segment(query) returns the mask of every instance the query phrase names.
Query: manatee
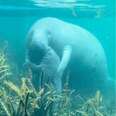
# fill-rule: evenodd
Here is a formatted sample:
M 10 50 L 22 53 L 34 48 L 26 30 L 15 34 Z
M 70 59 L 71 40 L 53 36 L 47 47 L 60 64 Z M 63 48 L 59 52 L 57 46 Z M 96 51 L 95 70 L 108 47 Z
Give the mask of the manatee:
M 109 76 L 107 62 L 106 56 L 103 48 L 98 39 L 91 33 L 82 27 L 61 20 L 56 18 L 50 17 L 46 17 L 41 19 L 34 23 L 28 33 L 27 38 L 27 58 L 25 58 L 31 62 L 33 69 L 35 69 L 39 70 L 40 67 L 43 67 L 45 71 L 49 76 L 52 75 L 51 78 L 55 83 L 54 85 L 59 85 L 55 87 L 59 90 L 61 89 L 61 83 L 63 75 L 66 69 L 70 70 L 70 74 L 69 85 L 74 88 L 83 89 L 91 89 L 95 88 L 99 89 L 108 79 Z M 50 53 L 52 54 L 48 54 L 48 52 Z M 47 60 L 42 60 L 45 59 Z

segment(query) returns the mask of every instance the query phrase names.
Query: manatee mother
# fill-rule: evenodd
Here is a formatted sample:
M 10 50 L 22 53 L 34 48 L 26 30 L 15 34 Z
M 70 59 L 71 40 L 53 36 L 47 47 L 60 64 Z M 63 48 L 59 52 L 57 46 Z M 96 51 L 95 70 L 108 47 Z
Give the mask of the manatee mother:
M 51 77 L 51 79 L 56 87 L 56 89 L 61 89 L 61 78 L 67 66 L 70 72 L 70 84 L 73 83 L 72 86 L 74 85 L 74 87 L 82 89 L 82 88 L 86 89 L 97 87 L 97 88 L 104 84 L 105 80 L 107 80 L 108 76 L 108 73 L 106 59 L 103 48 L 102 47 L 100 43 L 96 38 L 96 37 L 89 32 L 83 28 L 76 25 L 71 24 L 55 18 L 45 18 L 38 20 L 31 28 L 28 34 L 27 39 L 27 60 L 31 63 L 31 67 L 32 67 L 37 70 L 39 70 L 41 66 Z M 77 85 L 73 84 L 74 81 Z

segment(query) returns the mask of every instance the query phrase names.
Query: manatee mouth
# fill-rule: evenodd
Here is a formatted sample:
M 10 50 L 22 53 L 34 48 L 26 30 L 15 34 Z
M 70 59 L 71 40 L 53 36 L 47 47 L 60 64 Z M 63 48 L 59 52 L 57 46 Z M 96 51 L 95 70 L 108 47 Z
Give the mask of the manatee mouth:
M 32 46 L 28 49 L 28 53 L 29 59 L 32 63 L 36 64 L 40 64 L 41 61 L 46 53 L 46 49 L 47 50 L 44 46 L 43 44 L 37 44 L 39 45 L 36 44 Z

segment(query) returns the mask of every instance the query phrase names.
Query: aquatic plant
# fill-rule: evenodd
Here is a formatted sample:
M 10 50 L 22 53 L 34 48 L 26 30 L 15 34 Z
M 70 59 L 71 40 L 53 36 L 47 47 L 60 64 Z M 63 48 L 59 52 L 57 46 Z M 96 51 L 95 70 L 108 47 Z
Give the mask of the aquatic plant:
M 95 95 L 95 96 L 92 97 L 87 99 L 88 100 L 83 100 L 83 102 L 79 103 L 79 99 L 78 98 L 76 102 L 75 100 L 75 104 L 77 104 L 77 105 L 74 109 L 72 101 L 74 100 L 73 97 L 73 96 L 75 93 L 75 91 L 72 91 L 68 89 L 65 89 L 61 92 L 63 93 L 57 94 L 57 93 L 53 87 L 49 85 L 46 85 L 47 89 L 46 93 L 43 88 L 38 91 L 36 90 L 35 89 L 32 84 L 30 79 L 26 78 L 22 78 L 21 81 L 21 85 L 18 86 L 10 81 L 6 80 L 4 82 L 4 86 L 0 91 L 0 115 L 11 116 L 34 116 L 35 109 L 37 111 L 39 111 L 42 107 L 46 113 L 46 115 L 44 116 L 110 116 L 115 116 L 115 113 L 108 112 L 106 109 L 106 106 L 104 105 L 103 98 L 100 92 L 101 91 L 97 91 Z M 59 103 L 55 112 L 51 112 L 51 108 L 54 108 L 51 106 L 55 103 Z
M 9 116 L 32 116 L 35 110 L 37 111 L 38 109 L 38 112 L 40 108 L 44 106 L 44 111 L 46 112 L 46 116 L 49 112 L 49 107 L 51 103 L 57 101 L 57 97 L 54 90 L 50 86 L 46 85 L 47 86 L 49 90 L 44 94 L 44 89 L 38 90 L 40 91 L 35 90 L 35 89 L 32 84 L 30 80 L 31 79 L 26 78 L 22 78 L 21 81 L 21 85 L 19 86 L 10 81 L 6 80 L 4 82 L 4 89 L 0 91 L 0 96 L 1 94 L 0 101 L 0 108 L 1 110 L 0 114 L 5 114 Z
M 66 93 L 64 92 L 62 97 L 63 101 L 60 103 L 62 104 L 59 108 L 60 110 L 53 115 L 56 116 L 110 116 L 108 115 L 113 116 L 115 116 L 116 112 L 111 113 L 111 112 L 109 113 L 106 109 L 107 106 L 104 104 L 102 95 L 101 94 L 99 90 L 98 90 L 95 95 L 96 96 L 91 97 L 93 98 L 89 98 L 86 100 L 84 100 L 84 102 L 79 104 L 79 105 L 76 106 L 78 107 L 73 108 L 73 103 L 72 105 L 73 98 L 72 100 L 71 92 L 68 92 L 68 94 L 66 94 L 67 92 Z M 76 102 L 75 100 L 75 104 L 78 104 L 78 99 Z
M 81 109 L 80 107 L 77 111 L 76 109 L 76 114 L 81 114 L 85 116 L 94 116 L 92 115 L 97 116 L 104 116 L 101 109 L 103 108 L 102 104 L 103 106 L 102 101 L 102 97 L 100 91 L 97 91 L 95 97 L 91 98 L 88 99 L 81 107 Z
M 9 100 L 11 104 L 10 105 L 10 106 L 9 105 L 9 103 L 7 102 L 2 103 L 1 105 L 4 106 L 3 108 L 7 115 L 8 115 L 8 112 L 11 112 L 9 113 L 10 115 L 11 116 L 26 116 L 31 115 L 34 110 L 33 109 L 38 107 L 38 103 L 36 103 L 37 99 L 39 99 L 41 94 L 39 90 L 38 94 L 32 86 L 28 79 L 24 78 L 22 78 L 21 81 L 22 82 L 20 86 L 18 86 L 10 81 L 4 81 L 4 82 L 6 89 L 7 93 L 9 91 L 9 97 L 7 97 L 5 96 L 4 95 L 3 99 L 8 100 Z M 12 107 L 12 109 L 9 110 L 9 107 L 10 107 L 11 108 L 11 105 Z M 9 99 L 10 96 L 10 98 L 13 98 L 11 99 Z M 30 85 L 27 85 L 28 84 Z
M 7 77 L 11 75 L 10 66 L 8 63 L 7 58 L 4 53 L 4 51 L 0 50 L 0 80 L 2 80 Z

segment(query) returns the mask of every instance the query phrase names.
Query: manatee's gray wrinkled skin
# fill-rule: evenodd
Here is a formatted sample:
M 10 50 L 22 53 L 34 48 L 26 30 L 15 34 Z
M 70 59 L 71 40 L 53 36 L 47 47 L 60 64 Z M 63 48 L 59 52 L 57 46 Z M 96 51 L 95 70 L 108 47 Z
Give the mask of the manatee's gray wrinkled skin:
M 46 72 L 51 75 L 53 75 L 50 73 L 57 72 L 55 76 L 54 82 L 59 86 L 55 87 L 61 89 L 61 78 L 63 73 L 67 66 L 70 71 L 70 84 L 73 83 L 72 86 L 76 88 L 80 87 L 85 89 L 89 86 L 91 90 L 94 86 L 100 86 L 104 84 L 105 80 L 109 79 L 108 78 L 108 72 L 106 59 L 103 48 L 102 47 L 100 43 L 95 36 L 94 36 L 89 32 L 81 27 L 65 22 L 55 18 L 44 18 L 39 20 L 33 25 L 28 34 L 27 41 L 28 41 L 27 46 L 28 53 L 27 54 L 28 58 L 32 63 L 36 65 L 36 69 L 40 69 L 37 67 L 41 66 L 43 68 L 45 67 Z M 47 54 L 49 50 L 49 52 L 53 51 L 52 54 Z M 75 81 L 76 84 L 74 84 Z

